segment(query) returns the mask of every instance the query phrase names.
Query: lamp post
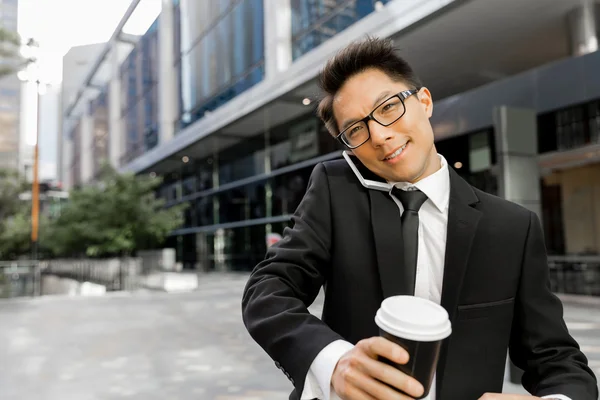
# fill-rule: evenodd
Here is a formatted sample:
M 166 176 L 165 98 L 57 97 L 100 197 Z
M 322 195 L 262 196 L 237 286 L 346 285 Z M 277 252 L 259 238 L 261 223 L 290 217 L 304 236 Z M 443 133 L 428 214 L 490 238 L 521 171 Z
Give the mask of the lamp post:
M 38 256 L 39 213 L 39 144 L 40 122 L 40 107 L 41 103 L 40 98 L 43 88 L 45 88 L 41 81 L 38 64 L 37 53 L 39 46 L 34 39 L 29 39 L 21 52 L 29 61 L 25 69 L 18 72 L 18 78 L 24 82 L 35 82 L 36 86 L 36 131 L 34 147 L 33 174 L 31 196 L 32 205 L 31 212 L 31 252 L 32 260 L 37 260 Z
M 31 234 L 32 248 L 32 260 L 38 260 L 38 245 L 39 223 L 39 144 L 40 122 L 40 107 L 41 103 L 40 99 L 41 95 L 40 90 L 40 80 L 36 79 L 36 101 L 37 105 L 36 120 L 36 136 L 34 148 L 33 178 L 32 183 L 32 230 Z

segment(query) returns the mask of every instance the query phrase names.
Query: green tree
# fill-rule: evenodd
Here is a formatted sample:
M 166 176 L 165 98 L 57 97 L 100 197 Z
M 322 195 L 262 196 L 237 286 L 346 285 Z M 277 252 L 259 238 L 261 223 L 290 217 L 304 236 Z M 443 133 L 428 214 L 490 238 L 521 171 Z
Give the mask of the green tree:
M 7 169 L 0 169 L 0 260 L 13 259 L 20 255 L 23 248 L 23 241 L 27 242 L 30 231 L 29 221 L 27 217 L 27 208 L 25 202 L 19 199 L 19 195 L 26 190 L 26 184 L 18 175 L 15 171 Z
M 31 221 L 30 216 L 25 207 L 22 207 L 20 211 L 8 218 L 5 222 L 2 231 L 0 231 L 0 260 L 8 260 L 15 259 L 19 256 L 28 254 L 31 247 Z
M 0 260 L 7 260 L 14 259 L 20 256 L 28 256 L 31 249 L 31 201 L 19 198 L 23 194 L 30 193 L 31 186 L 19 176 L 16 171 L 7 169 L 0 169 Z M 44 242 L 44 237 L 47 236 L 48 222 L 44 215 L 40 215 L 40 242 Z
M 3 222 L 7 220 L 8 217 L 14 215 L 23 204 L 19 197 L 20 194 L 27 190 L 28 186 L 26 182 L 18 175 L 16 171 L 9 169 L 0 169 L 0 229 Z
M 142 249 L 155 248 L 161 245 L 169 233 L 183 223 L 182 206 L 165 209 L 163 200 L 156 197 L 155 191 L 161 182 L 161 178 L 145 176 L 136 176 L 132 174 L 119 174 L 111 167 L 104 167 L 98 182 L 78 189 L 72 190 L 69 197 L 69 202 L 61 214 L 51 225 L 46 237 L 46 247 L 51 249 L 57 255 L 67 255 L 84 254 L 88 256 L 128 255 Z

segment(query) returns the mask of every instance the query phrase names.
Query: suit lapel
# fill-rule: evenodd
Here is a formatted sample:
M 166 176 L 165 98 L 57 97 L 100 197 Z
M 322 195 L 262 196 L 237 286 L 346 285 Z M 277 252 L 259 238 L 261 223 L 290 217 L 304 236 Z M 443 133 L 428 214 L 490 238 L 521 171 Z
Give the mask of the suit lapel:
M 384 298 L 396 295 L 400 295 L 407 294 L 402 281 L 403 274 L 401 273 L 403 253 L 400 213 L 398 207 L 388 194 L 380 191 L 370 190 L 369 193 L 370 199 L 371 219 L 380 280 Z
M 469 258 L 472 244 L 481 215 L 481 212 L 471 206 L 479 201 L 471 186 L 458 175 L 453 169 L 449 168 L 450 176 L 450 194 L 444 271 L 441 304 L 448 311 L 451 321 L 454 322 L 456 311 Z M 442 346 L 438 368 L 437 381 L 438 399 L 440 396 L 440 392 L 443 380 L 443 374 L 448 348 L 448 340 L 445 340 Z

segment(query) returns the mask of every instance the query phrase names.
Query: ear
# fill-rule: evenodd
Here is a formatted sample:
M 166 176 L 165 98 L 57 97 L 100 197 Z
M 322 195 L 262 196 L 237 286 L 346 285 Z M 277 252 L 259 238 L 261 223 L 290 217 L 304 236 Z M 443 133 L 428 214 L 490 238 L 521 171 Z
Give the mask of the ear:
M 431 118 L 433 110 L 433 102 L 431 94 L 429 90 L 425 87 L 421 88 L 417 96 L 428 118 Z

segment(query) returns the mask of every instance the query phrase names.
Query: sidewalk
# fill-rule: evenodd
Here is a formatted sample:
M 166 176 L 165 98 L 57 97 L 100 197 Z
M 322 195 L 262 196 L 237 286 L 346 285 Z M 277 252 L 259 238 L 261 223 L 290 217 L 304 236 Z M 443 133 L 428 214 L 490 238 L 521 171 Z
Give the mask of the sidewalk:
M 595 307 L 600 313 L 600 296 L 586 296 L 582 295 L 564 294 L 560 293 L 556 295 L 558 296 L 565 306 L 570 305 L 574 306 L 591 307 Z
M 185 293 L 168 293 L 158 290 L 147 290 L 131 293 L 121 292 L 95 297 L 50 296 L 31 299 L 13 299 L 0 302 L 0 400 L 14 400 L 42 398 L 46 400 L 63 400 L 67 398 L 82 400 L 111 399 L 125 397 L 133 400 L 174 399 L 187 400 L 272 400 L 287 399 L 292 385 L 265 353 L 249 336 L 242 324 L 240 301 L 247 274 L 209 274 L 198 276 L 198 290 Z M 590 360 L 590 365 L 600 376 L 600 308 L 588 299 L 568 298 L 565 302 L 565 318 L 571 331 Z M 508 393 L 525 393 L 521 385 L 512 385 L 506 379 L 504 391 Z M 320 315 L 320 298 L 310 309 Z

